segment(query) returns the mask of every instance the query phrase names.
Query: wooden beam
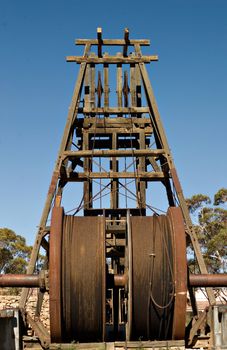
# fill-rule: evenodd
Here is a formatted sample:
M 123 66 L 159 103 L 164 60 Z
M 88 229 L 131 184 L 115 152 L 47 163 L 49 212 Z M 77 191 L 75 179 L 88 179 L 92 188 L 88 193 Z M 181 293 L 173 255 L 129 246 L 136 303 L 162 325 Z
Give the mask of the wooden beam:
M 135 124 L 141 127 L 145 127 L 147 125 L 151 126 L 151 123 L 150 118 L 146 118 L 140 117 L 142 118 L 132 117 L 128 118 L 122 117 L 102 118 L 95 119 L 92 115 L 91 117 L 86 117 L 81 119 L 77 119 L 76 124 L 76 125 L 80 125 L 82 127 L 86 127 L 86 128 L 95 123 L 96 127 L 114 127 L 118 125 L 123 127 L 130 127 Z
M 151 157 L 155 156 L 156 157 L 165 153 L 166 152 L 162 149 L 152 149 L 154 150 L 149 149 L 129 150 L 122 150 L 113 149 L 109 150 L 92 150 L 72 151 L 67 151 L 63 152 L 63 158 L 67 158 L 71 159 L 81 157 L 144 157 L 146 156 Z
M 103 39 L 102 42 L 103 45 L 108 46 L 121 46 L 125 45 L 125 40 L 123 39 Z M 132 46 L 136 44 L 138 44 L 142 46 L 149 46 L 150 44 L 150 40 L 146 39 L 133 39 L 128 41 L 128 46 Z M 98 45 L 98 39 L 78 39 L 74 41 L 76 45 L 84 45 L 88 44 L 93 45 Z
M 86 57 L 82 56 L 67 56 L 66 59 L 67 62 L 71 62 L 82 63 L 84 62 L 89 63 L 102 64 L 106 63 L 113 64 L 122 63 L 126 64 L 135 63 L 149 63 L 152 61 L 158 61 L 158 57 L 157 55 L 153 55 L 137 57 L 137 56 L 132 57 L 108 56 L 104 57 L 100 57 L 93 55 L 95 56 L 90 56 Z
M 150 110 L 149 107 L 110 107 L 92 108 L 85 107 L 83 108 L 79 108 L 77 113 L 90 114 L 132 114 L 149 113 Z M 104 94 L 105 92 L 105 84 L 104 86 Z M 120 99 L 122 97 L 119 97 L 119 101 Z
M 135 172 L 86 172 L 83 172 L 79 173 L 73 173 L 65 179 L 64 180 L 71 182 L 85 181 L 89 179 L 121 179 L 119 178 L 128 179 L 135 179 L 133 178 L 149 181 L 161 181 L 165 176 L 163 172 L 139 172 L 141 173 Z
M 90 44 L 86 44 L 84 49 L 84 53 L 83 56 L 86 57 L 89 55 L 91 45 Z
M 165 349 L 174 350 L 185 350 L 185 344 L 184 340 L 152 341 L 143 341 L 127 341 L 127 350 L 136 350 L 140 349 L 147 350 L 161 350 Z M 70 350 L 68 349 L 75 350 L 104 350 L 111 349 L 125 350 L 125 342 L 118 341 L 114 343 L 109 343 L 109 348 L 107 345 L 108 343 L 86 343 L 82 344 L 78 343 L 74 344 L 75 343 L 61 344 L 51 343 L 49 349 L 52 350 Z
M 115 132 L 119 133 L 117 134 L 123 136 L 128 136 L 132 134 L 132 133 L 140 135 L 141 131 L 141 127 L 135 125 L 127 124 L 126 128 L 119 123 L 112 126 L 108 125 L 103 127 L 99 125 L 100 126 L 93 124 L 91 127 L 87 126 L 85 131 L 85 128 L 83 133 L 96 134 L 100 136 L 106 136 L 103 134 L 110 134 Z M 142 128 L 144 130 L 146 134 L 146 138 L 152 134 L 154 129 L 150 126 L 146 126 Z M 82 131 L 77 129 L 77 133 L 78 137 L 81 137 Z M 128 143 L 130 149 L 130 143 L 129 145 L 130 139 Z M 94 144 L 97 145 L 97 143 Z M 96 149 L 98 148 L 97 146 Z

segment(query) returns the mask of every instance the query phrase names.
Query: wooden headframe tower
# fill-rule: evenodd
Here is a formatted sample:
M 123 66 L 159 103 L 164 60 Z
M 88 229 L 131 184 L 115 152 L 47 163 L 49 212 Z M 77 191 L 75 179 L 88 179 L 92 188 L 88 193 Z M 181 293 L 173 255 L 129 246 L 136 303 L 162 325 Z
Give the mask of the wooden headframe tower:
M 146 215 L 146 210 L 152 207 L 151 199 L 147 195 L 147 187 L 150 182 L 158 181 L 162 184 L 167 196 L 169 206 L 180 206 L 184 218 L 186 235 L 191 240 L 201 273 L 207 273 L 207 271 L 191 221 L 171 153 L 162 124 L 152 88 L 145 65 L 158 60 L 158 56 L 142 54 L 141 47 L 150 45 L 149 40 L 132 40 L 129 36 L 129 31 L 125 28 L 124 39 L 103 39 L 101 27 L 97 29 L 97 39 L 78 39 L 75 44 L 84 46 L 84 52 L 82 56 L 67 56 L 67 62 L 74 62 L 80 65 L 78 76 L 73 95 L 63 136 L 37 234 L 27 274 L 33 273 L 41 246 L 48 252 L 48 242 L 49 228 L 47 224 L 52 206 L 60 207 L 63 191 L 69 182 L 82 183 L 83 193 L 81 201 L 77 211 L 83 210 L 83 216 L 93 216 L 102 215 L 117 219 L 126 215 L 126 204 L 124 207 L 120 200 L 122 189 L 135 200 L 135 207 L 129 209 L 132 215 Z M 108 200 L 104 200 L 100 206 L 94 204 L 97 197 L 95 191 L 99 188 L 99 199 L 104 191 L 108 190 Z M 25 306 L 29 289 L 24 289 L 19 303 L 22 310 Z M 212 290 L 207 288 L 210 303 L 214 305 L 215 299 Z M 116 78 L 115 99 L 110 93 L 110 87 Z M 114 55 L 105 52 L 110 46 L 118 49 Z M 133 181 L 133 190 L 128 184 Z M 113 66 L 116 71 L 113 76 Z M 96 52 L 91 52 L 94 47 Z

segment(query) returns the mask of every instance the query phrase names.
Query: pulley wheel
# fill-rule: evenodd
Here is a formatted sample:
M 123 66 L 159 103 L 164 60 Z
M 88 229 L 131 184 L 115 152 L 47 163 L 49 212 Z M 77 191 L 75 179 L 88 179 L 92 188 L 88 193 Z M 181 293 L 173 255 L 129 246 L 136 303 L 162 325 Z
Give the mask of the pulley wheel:
M 139 217 L 132 216 L 130 219 L 131 241 L 132 269 L 129 275 L 132 279 L 131 284 L 131 294 L 129 300 L 131 312 L 128 328 L 130 331 L 129 340 L 152 340 L 183 339 L 185 329 L 187 278 L 186 251 L 184 225 L 182 215 L 179 208 L 169 208 L 167 216 Z
M 104 223 L 103 217 L 85 217 L 63 216 L 62 221 L 61 248 L 61 253 L 58 260 L 62 263 L 57 262 L 56 266 L 59 269 L 54 271 L 50 269 L 50 294 L 57 293 L 52 290 L 58 290 L 58 300 L 55 301 L 50 297 L 50 310 L 51 337 L 52 341 L 56 341 L 67 342 L 77 341 L 82 342 L 90 342 L 103 341 L 105 334 L 105 275 L 105 246 Z M 51 251 L 57 248 L 60 243 L 53 238 L 50 241 L 50 268 L 53 264 Z M 57 314 L 58 319 L 56 321 L 56 314 L 51 313 L 51 309 L 56 310 L 56 304 L 59 311 Z M 60 281 L 57 277 L 57 286 L 54 274 L 60 274 Z M 51 230 L 50 237 L 56 233 Z M 53 227 L 57 225 L 55 225 L 52 217 Z

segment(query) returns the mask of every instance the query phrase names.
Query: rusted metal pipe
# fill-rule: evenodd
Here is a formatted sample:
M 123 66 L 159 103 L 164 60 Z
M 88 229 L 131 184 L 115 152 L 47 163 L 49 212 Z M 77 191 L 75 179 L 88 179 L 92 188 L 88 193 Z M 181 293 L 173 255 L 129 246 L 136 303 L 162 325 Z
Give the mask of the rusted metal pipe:
M 40 275 L 24 274 L 0 274 L 0 287 L 28 287 L 32 288 L 39 287 L 44 287 L 44 283 L 43 279 Z M 190 286 L 195 287 L 227 287 L 227 274 L 189 274 L 189 282 Z M 128 280 L 127 274 L 119 275 L 113 275 L 113 282 L 109 284 L 113 285 L 113 284 L 117 287 L 123 287 L 127 284 Z
M 39 275 L 25 274 L 1 274 L 0 277 L 0 287 L 40 287 L 40 279 Z
M 189 277 L 189 282 L 190 286 L 197 287 L 226 287 L 227 285 L 227 274 L 190 274 Z
M 128 281 L 128 275 L 126 274 L 109 274 L 108 272 L 107 277 L 107 286 L 108 288 L 119 287 L 125 287 Z
M 127 285 L 128 279 L 128 275 L 126 274 L 116 274 L 118 275 L 114 275 L 114 285 L 118 287 L 125 287 L 126 283 Z

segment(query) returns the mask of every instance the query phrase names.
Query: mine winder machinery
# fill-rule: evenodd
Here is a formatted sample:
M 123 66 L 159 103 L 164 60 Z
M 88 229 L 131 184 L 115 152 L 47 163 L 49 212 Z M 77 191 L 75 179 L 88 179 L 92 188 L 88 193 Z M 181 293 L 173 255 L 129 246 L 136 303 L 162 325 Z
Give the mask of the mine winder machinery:
M 202 341 L 205 348 L 226 349 L 227 305 L 217 306 L 212 286 L 227 286 L 227 275 L 209 275 L 193 227 L 161 120 L 145 64 L 158 60 L 158 56 L 142 55 L 141 46 L 149 46 L 149 40 L 133 40 L 129 38 L 129 30 L 125 30 L 123 39 L 103 39 L 102 30 L 98 27 L 96 39 L 78 39 L 75 44 L 84 46 L 83 56 L 69 56 L 66 61 L 78 63 L 80 67 L 64 132 L 29 265 L 26 275 L 5 275 L 0 278 L 1 285 L 24 286 L 19 307 L 23 328 L 20 335 L 27 349 L 35 338 L 43 349 L 182 349 L 201 346 Z M 204 286 L 211 306 L 199 315 L 194 294 L 194 287 Z M 192 244 L 201 274 L 189 274 L 186 257 L 186 241 Z M 40 318 L 44 293 L 49 293 L 50 321 L 50 331 L 44 328 Z M 29 289 L 39 287 L 35 316 L 31 316 L 26 307 L 29 297 Z M 157 186 L 160 198 L 165 198 L 166 208 L 163 212 L 154 207 L 153 191 Z M 47 252 L 43 269 L 37 274 L 36 266 L 41 247 Z M 186 320 L 187 295 L 189 295 L 193 312 L 192 319 Z M 69 212 L 64 201 L 65 192 L 67 198 L 76 204 L 75 210 Z

